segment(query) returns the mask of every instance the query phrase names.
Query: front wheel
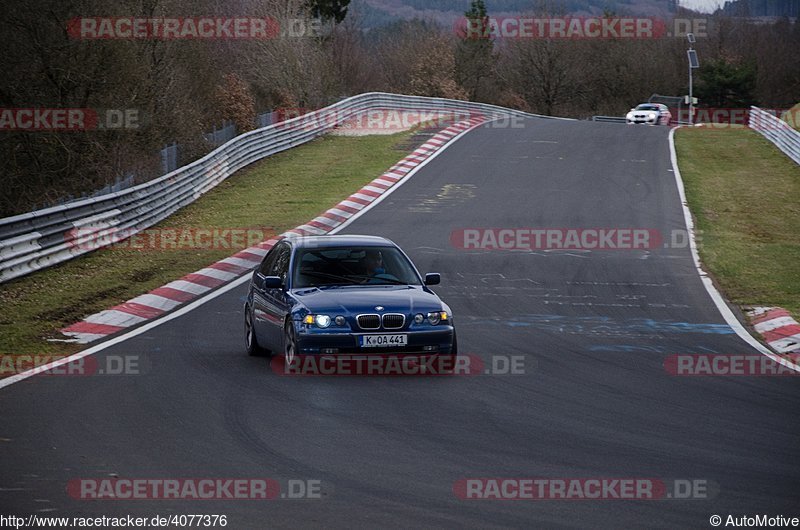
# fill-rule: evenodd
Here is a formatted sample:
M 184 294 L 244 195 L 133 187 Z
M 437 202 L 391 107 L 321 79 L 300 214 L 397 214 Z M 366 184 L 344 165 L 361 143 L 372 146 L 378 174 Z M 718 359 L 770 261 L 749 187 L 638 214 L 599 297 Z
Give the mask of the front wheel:
M 248 306 L 245 306 L 245 343 L 247 352 L 251 356 L 262 356 L 268 353 L 268 351 L 261 347 L 258 343 L 253 324 L 252 314 Z
M 294 326 L 291 320 L 287 320 L 284 329 L 284 354 L 287 366 L 293 362 L 295 357 L 297 354 L 297 344 Z
M 450 355 L 440 357 L 440 371 L 441 375 L 451 375 L 456 373 L 459 358 L 458 353 L 457 336 L 454 329 L 453 340 Z

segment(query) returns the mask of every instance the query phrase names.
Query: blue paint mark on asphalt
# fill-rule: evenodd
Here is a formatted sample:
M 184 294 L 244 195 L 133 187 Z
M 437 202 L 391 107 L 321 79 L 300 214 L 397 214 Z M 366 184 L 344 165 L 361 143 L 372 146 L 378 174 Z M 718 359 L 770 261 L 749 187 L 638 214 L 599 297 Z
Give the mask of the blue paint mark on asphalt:
M 619 320 L 601 316 L 579 317 L 552 315 L 531 314 L 507 318 L 488 319 L 477 317 L 465 317 L 477 323 L 482 323 L 500 325 L 511 327 L 532 327 L 543 330 L 549 331 L 575 333 L 587 333 L 601 335 L 656 334 L 689 333 L 696 333 L 722 335 L 735 334 L 734 330 L 726 324 L 698 323 L 674 321 L 661 321 L 643 318 Z
M 662 347 L 658 346 L 625 344 L 612 344 L 610 345 L 594 345 L 589 348 L 590 351 L 608 352 L 624 352 L 629 353 L 633 352 L 664 353 L 666 350 Z M 698 351 L 703 351 L 713 353 L 718 353 L 716 350 L 702 346 L 697 346 L 694 348 Z
M 590 351 L 611 351 L 615 352 L 619 351 L 626 352 L 637 352 L 642 351 L 652 353 L 663 353 L 663 348 L 655 346 L 643 346 L 620 344 L 616 345 L 596 345 L 589 347 Z
M 698 346 L 695 348 L 699 351 L 700 350 L 704 350 L 710 353 L 718 354 L 719 353 L 717 350 L 710 348 L 702 346 Z

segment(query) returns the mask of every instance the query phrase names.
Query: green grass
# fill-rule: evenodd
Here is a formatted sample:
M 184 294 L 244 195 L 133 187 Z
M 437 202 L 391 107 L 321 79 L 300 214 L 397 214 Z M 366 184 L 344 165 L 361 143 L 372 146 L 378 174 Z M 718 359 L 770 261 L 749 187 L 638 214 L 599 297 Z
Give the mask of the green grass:
M 768 141 L 753 131 L 742 129 L 683 128 L 676 132 L 676 150 L 690 208 L 697 221 L 700 256 L 706 269 L 711 273 L 730 301 L 740 305 L 781 306 L 800 317 L 800 200 L 800 168 Z
M 385 136 L 343 137 L 327 136 L 251 165 L 225 181 L 194 203 L 181 210 L 154 228 L 260 228 L 271 234 L 279 234 L 312 219 L 379 175 L 412 150 L 412 131 Z M 125 249 L 103 249 L 55 267 L 0 285 L 0 354 L 65 354 L 80 349 L 78 345 L 47 341 L 48 338 L 64 338 L 58 330 L 96 312 L 125 301 L 233 254 L 247 245 L 238 248 L 210 250 L 192 249 L 162 251 Z

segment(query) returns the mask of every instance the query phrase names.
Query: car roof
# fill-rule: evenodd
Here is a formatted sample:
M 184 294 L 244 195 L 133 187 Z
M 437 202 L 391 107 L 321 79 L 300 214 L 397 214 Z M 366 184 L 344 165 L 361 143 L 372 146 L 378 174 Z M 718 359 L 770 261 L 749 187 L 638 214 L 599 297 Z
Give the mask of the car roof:
M 297 248 L 334 247 L 365 246 L 397 246 L 390 240 L 379 236 L 359 235 L 335 235 L 313 236 L 304 236 L 292 234 L 285 238 L 289 241 Z

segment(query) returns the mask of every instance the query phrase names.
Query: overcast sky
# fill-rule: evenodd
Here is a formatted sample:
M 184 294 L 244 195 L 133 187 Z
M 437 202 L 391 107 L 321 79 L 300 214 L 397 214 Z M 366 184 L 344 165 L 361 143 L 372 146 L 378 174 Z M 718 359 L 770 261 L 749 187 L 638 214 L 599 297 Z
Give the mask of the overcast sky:
M 687 8 L 705 12 L 711 12 L 724 3 L 724 0 L 679 0 L 680 5 Z

